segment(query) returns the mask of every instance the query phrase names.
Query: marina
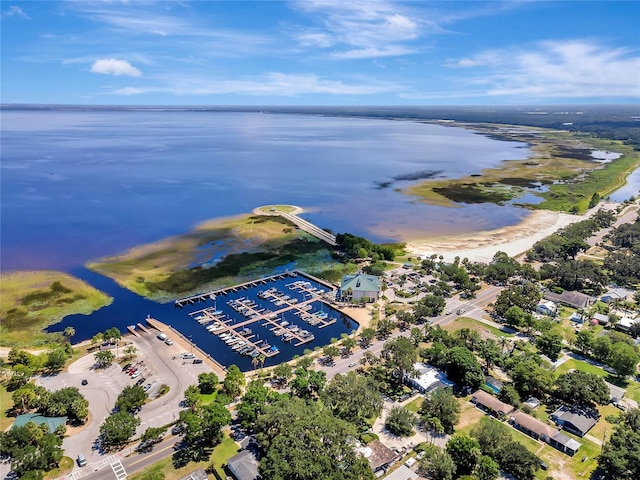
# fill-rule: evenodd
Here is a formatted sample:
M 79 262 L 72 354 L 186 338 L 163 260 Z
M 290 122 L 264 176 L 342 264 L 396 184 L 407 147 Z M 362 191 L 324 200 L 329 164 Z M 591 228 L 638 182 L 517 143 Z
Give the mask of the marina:
M 281 352 L 278 342 L 298 347 L 311 343 L 317 338 L 314 329 L 320 330 L 336 323 L 337 319 L 337 311 L 330 305 L 330 301 L 335 298 L 336 289 L 333 285 L 299 271 L 292 271 L 284 274 L 275 275 L 242 284 L 175 301 L 175 306 L 181 308 L 192 303 L 192 299 L 197 298 L 213 301 L 214 305 L 191 312 L 189 316 L 232 351 L 244 356 L 269 358 L 277 355 Z

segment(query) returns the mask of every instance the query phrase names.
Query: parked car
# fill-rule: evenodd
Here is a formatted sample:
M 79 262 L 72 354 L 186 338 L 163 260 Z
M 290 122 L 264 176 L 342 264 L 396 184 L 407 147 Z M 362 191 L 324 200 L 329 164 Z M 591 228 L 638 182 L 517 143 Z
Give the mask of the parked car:
M 136 381 L 136 385 L 142 385 L 146 379 L 144 378 L 146 377 L 143 377 L 141 378 Z
M 169 338 L 168 337 L 165 341 L 165 344 L 168 345 L 173 345 L 173 341 Z
M 202 364 L 203 362 L 203 360 L 201 359 L 197 359 L 197 358 L 193 360 L 193 364 Z
M 122 370 L 123 372 L 126 371 L 132 366 L 131 363 L 128 363 L 122 367 Z
M 351 369 L 351 367 L 355 367 L 357 364 L 356 362 L 352 362 L 348 365 Z
M 191 353 L 186 353 L 184 354 L 183 355 L 183 359 L 191 359 L 195 358 L 195 354 Z
M 134 379 L 138 377 L 142 374 L 142 370 L 138 371 L 132 375 L 132 379 Z
M 151 384 L 149 383 L 147 384 L 143 387 L 143 389 L 145 392 L 149 390 L 151 388 Z

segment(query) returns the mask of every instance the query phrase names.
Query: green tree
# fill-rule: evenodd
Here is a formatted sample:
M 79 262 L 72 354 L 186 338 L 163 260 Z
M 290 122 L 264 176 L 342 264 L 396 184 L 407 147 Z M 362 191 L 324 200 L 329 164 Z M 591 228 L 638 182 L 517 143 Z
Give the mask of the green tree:
M 563 338 L 561 334 L 552 331 L 548 331 L 539 336 L 536 340 L 536 345 L 542 354 L 546 355 L 553 361 L 557 360 L 558 356 L 562 349 L 562 342 Z
M 258 417 L 263 413 L 267 405 L 273 403 L 279 398 L 280 394 L 269 389 L 260 381 L 252 381 L 248 385 L 242 400 L 237 409 L 238 417 L 242 426 L 248 429 L 253 430 Z
M 63 331 L 63 335 L 67 340 L 68 343 L 70 343 L 70 340 L 75 334 L 76 333 L 74 328 L 70 326 L 67 326 Z
M 108 366 L 112 363 L 116 356 L 109 350 L 102 350 L 95 353 L 94 355 L 98 368 L 104 368 Z
M 433 425 L 432 419 L 437 419 L 443 428 L 444 432 L 451 433 L 454 431 L 454 425 L 458 422 L 460 414 L 460 405 L 450 389 L 438 388 L 426 394 L 423 403 L 419 412 L 424 423 Z
M 164 433 L 166 429 L 163 427 L 148 427 L 140 438 L 141 444 L 143 449 L 151 446 L 155 444 L 160 442 Z
M 433 480 L 452 480 L 456 472 L 456 466 L 453 460 L 447 452 L 435 447 L 433 450 L 429 450 L 424 458 L 420 462 L 418 472 L 422 475 Z
M 219 384 L 219 380 L 216 374 L 212 372 L 203 372 L 198 375 L 198 386 L 200 393 L 205 394 L 210 394 L 215 391 Z
M 515 388 L 511 385 L 508 384 L 503 386 L 498 396 L 500 400 L 511 405 L 518 407 L 520 406 L 520 397 L 518 393 Z
M 394 435 L 408 437 L 406 436 L 411 436 L 415 433 L 413 429 L 417 421 L 415 414 L 406 408 L 401 406 L 393 406 L 385 420 L 385 428 Z
M 290 383 L 291 390 L 293 394 L 299 397 L 308 399 L 317 395 L 319 391 L 321 391 L 326 381 L 326 371 L 306 370 L 299 368 L 295 372 L 295 377 Z
M 398 383 L 402 383 L 405 377 L 414 372 L 414 364 L 417 358 L 416 348 L 410 340 L 401 336 L 384 344 L 381 354 L 387 368 L 391 371 L 393 379 Z
M 201 405 L 200 392 L 199 388 L 194 385 L 190 385 L 185 389 L 184 396 L 184 403 L 186 407 L 190 410 L 194 411 Z
M 332 364 L 335 357 L 339 356 L 340 353 L 338 348 L 334 345 L 328 345 L 323 348 L 323 353 L 328 360 L 329 364 Z
M 500 360 L 502 356 L 500 348 L 498 344 L 494 339 L 488 339 L 480 342 L 477 347 L 478 355 L 484 360 L 485 364 L 485 371 L 488 373 L 491 368 Z
M 262 450 L 266 453 L 259 465 L 259 473 L 264 478 L 279 480 L 362 480 L 373 480 L 373 473 L 366 459 L 356 452 L 351 442 L 356 435 L 355 427 L 331 414 L 330 410 L 317 401 L 306 401 L 300 398 L 283 396 L 272 405 L 267 406 L 264 414 L 259 417 L 256 426 L 256 438 Z
M 19 479 L 42 478 L 42 473 L 58 466 L 63 454 L 61 436 L 49 433 L 47 425 L 38 426 L 33 422 L 29 422 L 21 427 L 15 427 L 5 432 L 0 432 L 0 454 L 7 455 L 11 458 L 11 470 Z
M 223 382 L 223 390 L 230 396 L 235 398 L 241 394 L 242 390 L 246 383 L 246 380 L 244 375 L 236 365 L 231 365 L 227 370 L 226 376 Z
M 273 373 L 276 380 L 281 386 L 285 386 L 293 375 L 293 371 L 292 366 L 288 363 L 282 363 L 274 368 Z
M 137 427 L 140 423 L 140 419 L 132 415 L 125 411 L 121 411 L 107 417 L 100 428 L 100 437 L 102 446 L 107 450 L 115 449 L 126 443 L 134 434 Z
M 370 327 L 366 327 L 361 331 L 360 336 L 360 341 L 363 348 L 367 348 L 371 343 L 371 341 L 375 338 L 376 334 L 376 330 Z
M 623 414 L 622 420 L 615 428 L 608 442 L 603 445 L 602 452 L 598 458 L 598 463 L 599 467 L 604 473 L 606 479 L 625 480 L 637 480 L 640 476 L 640 409 L 634 409 Z
M 605 405 L 609 402 L 609 390 L 605 382 L 600 376 L 579 370 L 574 370 L 559 376 L 556 382 L 555 396 L 566 403 L 580 405 L 586 405 L 594 403 Z
M 395 328 L 395 323 L 391 320 L 386 318 L 380 320 L 377 325 L 376 334 L 377 338 L 381 339 L 385 339 L 389 337 Z
M 446 352 L 445 368 L 448 378 L 462 386 L 468 386 L 475 391 L 484 381 L 484 376 L 482 369 L 475 356 L 467 347 L 454 347 Z
M 465 434 L 456 434 L 450 438 L 446 445 L 446 451 L 456 465 L 456 475 L 468 475 L 474 470 L 481 456 L 481 452 L 479 444 L 477 440 Z
M 125 386 L 116 401 L 115 405 L 120 411 L 131 412 L 138 410 L 145 402 L 148 396 L 142 387 L 138 385 Z
M 320 398 L 325 405 L 330 408 L 333 414 L 339 418 L 353 424 L 364 426 L 369 419 L 380 415 L 383 403 L 382 396 L 372 378 L 357 375 L 353 372 L 349 372 L 345 375 L 337 374 L 323 389 L 320 393 Z
M 639 360 L 638 354 L 635 349 L 635 348 L 628 344 L 623 342 L 616 342 L 611 348 L 607 361 L 608 365 L 614 369 L 619 377 L 625 377 L 634 373 Z
M 499 477 L 500 473 L 500 469 L 499 465 L 495 460 L 488 456 L 482 455 L 479 460 L 476 467 L 474 473 L 478 478 L 478 480 L 495 480 Z
M 438 295 L 426 294 L 424 297 L 415 303 L 413 311 L 414 316 L 418 322 L 423 322 L 430 317 L 435 317 L 439 315 L 443 312 L 446 305 L 445 297 Z

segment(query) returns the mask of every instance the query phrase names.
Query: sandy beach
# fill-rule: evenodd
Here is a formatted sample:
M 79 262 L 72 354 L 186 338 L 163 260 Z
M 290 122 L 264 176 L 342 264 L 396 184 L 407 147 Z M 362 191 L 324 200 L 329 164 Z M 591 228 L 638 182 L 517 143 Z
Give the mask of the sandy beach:
M 538 241 L 550 235 L 572 223 L 586 219 L 589 215 L 574 215 L 537 209 L 518 224 L 491 231 L 486 231 L 450 237 L 408 241 L 407 250 L 414 255 L 429 256 L 433 254 L 442 255 L 445 261 L 453 261 L 457 255 L 461 259 L 466 258 L 471 261 L 490 262 L 497 251 L 503 251 L 513 258 L 527 251 Z

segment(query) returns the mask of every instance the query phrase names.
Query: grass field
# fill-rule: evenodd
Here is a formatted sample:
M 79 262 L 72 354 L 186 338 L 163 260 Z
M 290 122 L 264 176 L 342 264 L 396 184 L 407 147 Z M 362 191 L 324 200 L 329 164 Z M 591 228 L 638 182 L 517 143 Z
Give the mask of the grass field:
M 3 384 L 0 384 L 0 431 L 5 431 L 13 423 L 14 417 L 8 417 L 6 413 L 9 410 L 13 407 L 13 402 L 11 393 L 8 392 Z
M 462 316 L 464 317 L 459 317 L 443 326 L 443 329 L 451 332 L 465 328 L 476 331 L 480 333 L 485 332 L 490 334 L 495 337 L 505 336 L 506 337 L 513 337 L 513 334 L 507 333 L 493 326 L 484 323 L 472 318 Z
M 532 154 L 529 159 L 522 161 L 504 161 L 500 166 L 483 170 L 481 176 L 470 176 L 454 179 L 432 179 L 409 186 L 403 192 L 421 197 L 423 201 L 433 205 L 454 206 L 458 203 L 500 203 L 519 196 L 525 193 L 534 193 L 543 199 L 542 203 L 526 205 L 532 208 L 567 211 L 576 207 L 581 211 L 585 211 L 593 193 L 597 192 L 604 198 L 624 183 L 626 178 L 640 163 L 640 154 L 624 142 L 581 137 L 565 131 L 537 129 L 537 136 L 519 136 L 518 127 L 512 127 L 510 134 L 499 133 L 510 139 L 529 143 Z M 605 150 L 620 153 L 623 157 L 606 164 L 598 164 L 584 154 L 590 150 Z M 496 125 L 475 124 L 469 127 L 475 131 L 490 134 L 495 133 Z M 546 192 L 531 187 L 532 182 L 539 182 L 546 185 Z
M 81 280 L 63 272 L 53 271 L 16 271 L 2 274 L 0 284 L 0 296 L 2 300 L 0 307 L 0 319 L 2 320 L 0 330 L 0 345 L 21 347 L 40 346 L 52 339 L 52 335 L 43 333 L 42 329 L 59 322 L 66 316 L 74 314 L 82 314 L 87 315 L 111 303 L 112 299 Z

